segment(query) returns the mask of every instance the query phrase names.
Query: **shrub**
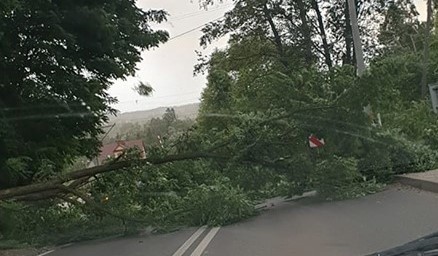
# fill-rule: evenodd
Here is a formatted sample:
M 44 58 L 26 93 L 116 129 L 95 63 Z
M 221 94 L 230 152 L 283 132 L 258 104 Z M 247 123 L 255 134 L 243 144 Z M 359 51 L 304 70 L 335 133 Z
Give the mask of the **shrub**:
M 414 141 L 408 138 L 398 130 L 387 130 L 379 135 L 386 141 L 387 145 L 386 149 L 389 154 L 394 175 L 395 174 L 399 174 L 413 172 L 419 172 L 426 171 L 438 168 L 438 151 L 420 140 Z
M 393 174 L 391 156 L 389 150 L 385 148 L 376 148 L 368 150 L 363 157 L 364 158 L 359 159 L 357 167 L 360 173 L 368 180 L 374 179 L 380 182 L 387 182 L 392 179 Z
M 421 140 L 416 140 L 408 139 L 407 136 L 398 129 L 389 129 L 378 133 L 378 137 L 375 139 L 382 143 L 381 144 L 370 147 L 366 150 L 365 157 L 359 163 L 359 170 L 369 178 L 373 175 L 380 181 L 385 181 L 385 177 L 390 177 L 394 174 L 399 174 L 413 172 L 420 172 L 438 168 L 438 150 L 435 149 Z M 367 169 L 379 171 L 376 174 L 371 171 L 366 172 Z
M 419 172 L 431 170 L 438 168 L 438 150 L 433 150 L 430 146 L 419 143 L 415 143 L 404 141 L 403 146 L 394 150 L 392 154 L 392 159 L 394 167 L 394 172 L 398 174 L 413 172 Z
M 396 127 L 399 133 L 416 142 L 420 141 L 434 149 L 438 149 L 438 119 L 435 113 L 431 109 L 431 105 L 429 101 L 413 101 L 401 107 L 398 111 L 394 111 L 387 115 L 385 121 L 387 127 Z

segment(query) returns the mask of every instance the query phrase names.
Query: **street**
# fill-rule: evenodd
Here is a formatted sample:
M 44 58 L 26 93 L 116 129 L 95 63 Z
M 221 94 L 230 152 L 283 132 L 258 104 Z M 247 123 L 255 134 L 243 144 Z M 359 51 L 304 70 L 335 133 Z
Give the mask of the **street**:
M 382 192 L 359 199 L 345 201 L 317 203 L 307 199 L 299 201 L 283 203 L 272 208 L 251 219 L 232 225 L 214 229 L 208 228 L 203 229 L 193 228 L 168 234 L 133 237 L 96 242 L 88 242 L 76 244 L 65 248 L 56 250 L 48 255 L 53 256 L 75 256 L 80 255 L 109 256 L 124 255 L 128 256 L 161 255 L 175 256 L 180 255 L 207 255 L 212 256 L 227 255 L 246 256 L 269 255 L 331 255 L 335 256 L 350 255 L 364 255 L 394 247 L 431 233 L 438 231 L 438 194 L 423 191 L 408 187 L 393 185 Z

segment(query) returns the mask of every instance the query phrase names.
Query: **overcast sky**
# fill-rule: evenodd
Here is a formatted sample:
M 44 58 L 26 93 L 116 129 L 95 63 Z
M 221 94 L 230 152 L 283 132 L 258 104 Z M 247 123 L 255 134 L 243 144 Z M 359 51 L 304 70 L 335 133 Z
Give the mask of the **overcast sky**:
M 138 66 L 138 71 L 136 77 L 132 77 L 124 81 L 117 81 L 109 90 L 110 95 L 117 97 L 120 102 L 114 107 L 122 112 L 150 109 L 162 106 L 170 106 L 181 105 L 189 103 L 199 102 L 200 95 L 206 81 L 205 77 L 200 75 L 196 77 L 193 76 L 193 72 L 194 66 L 197 62 L 197 56 L 194 50 L 201 50 L 206 54 L 210 54 L 215 47 L 224 47 L 226 44 L 226 39 L 221 40 L 208 49 L 204 49 L 199 46 L 199 39 L 203 33 L 197 30 L 173 39 L 157 48 L 142 53 L 143 60 Z M 216 5 L 211 7 L 206 11 L 199 8 L 198 0 L 138 0 L 137 5 L 146 10 L 151 9 L 164 9 L 171 15 L 167 22 L 153 27 L 167 30 L 172 38 L 220 17 L 228 10 L 232 8 L 231 1 L 225 1 Z M 154 89 L 153 95 L 149 97 L 140 96 L 132 89 L 140 81 L 150 83 Z
M 146 51 L 142 54 L 143 60 L 138 66 L 138 71 L 136 77 L 132 77 L 124 81 L 116 81 L 109 91 L 110 95 L 117 97 L 119 101 L 114 107 L 122 112 L 150 109 L 163 106 L 173 106 L 199 102 L 200 95 L 206 83 L 205 76 L 200 75 L 193 77 L 193 68 L 197 61 L 195 50 L 201 50 L 205 54 L 210 54 L 215 47 L 223 48 L 226 44 L 226 39 L 219 40 L 206 50 L 199 46 L 199 39 L 202 34 L 199 29 L 181 36 L 175 38 L 155 49 Z M 228 10 L 232 8 L 232 0 L 226 0 L 211 7 L 206 11 L 199 8 L 198 0 L 137 0 L 138 6 L 146 10 L 151 9 L 165 9 L 170 15 L 168 22 L 153 27 L 167 30 L 172 38 L 207 23 L 220 17 Z M 132 89 L 140 81 L 150 83 L 154 89 L 153 95 L 149 97 L 140 96 Z M 425 0 L 415 0 L 423 21 L 425 14 Z

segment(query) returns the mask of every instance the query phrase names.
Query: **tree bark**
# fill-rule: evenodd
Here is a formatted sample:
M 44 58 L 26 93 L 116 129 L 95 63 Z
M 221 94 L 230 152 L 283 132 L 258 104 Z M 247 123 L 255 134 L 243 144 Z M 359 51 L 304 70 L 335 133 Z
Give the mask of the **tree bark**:
M 281 38 L 277 28 L 274 22 L 273 21 L 270 10 L 268 8 L 266 3 L 264 3 L 263 6 L 263 11 L 270 27 L 274 36 L 274 41 L 279 54 L 281 63 L 286 67 L 288 67 L 288 63 L 285 59 L 284 56 L 285 58 L 284 50 Z
M 307 9 L 303 1 L 304 0 L 296 0 L 296 2 L 299 12 L 300 19 L 302 24 L 301 25 L 301 29 L 303 37 L 304 41 L 303 39 L 305 50 L 305 61 L 308 66 L 312 65 L 313 63 L 313 59 L 312 48 L 313 42 L 311 38 L 311 30 L 309 24 L 308 25 Z
M 327 36 L 323 19 L 317 0 L 312 0 L 312 5 L 317 15 L 318 24 L 320 33 L 322 39 L 325 62 L 329 69 L 332 68 L 332 61 L 330 53 L 330 50 L 327 39 Z

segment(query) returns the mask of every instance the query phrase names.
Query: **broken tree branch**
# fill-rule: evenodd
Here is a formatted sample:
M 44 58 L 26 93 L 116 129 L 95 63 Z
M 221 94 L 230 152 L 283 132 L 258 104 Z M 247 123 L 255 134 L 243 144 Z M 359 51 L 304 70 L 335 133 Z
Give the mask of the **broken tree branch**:
M 29 195 L 29 199 L 34 200 L 41 198 L 39 200 L 52 197 L 59 193 L 59 186 L 67 182 L 73 181 L 73 184 L 80 184 L 79 180 L 99 174 L 122 169 L 134 165 L 157 165 L 174 162 L 188 160 L 193 160 L 203 158 L 228 159 L 228 157 L 213 154 L 206 152 L 198 152 L 196 153 L 190 153 L 178 155 L 172 155 L 162 158 L 149 159 L 149 158 L 138 160 L 121 161 L 100 166 L 79 170 L 64 174 L 63 175 L 46 182 L 37 183 L 29 185 L 0 190 L 0 200 L 16 199 L 25 200 Z M 38 195 L 31 195 L 36 194 Z
M 133 222 L 143 223 L 147 222 L 147 220 L 139 219 L 126 216 L 116 213 L 96 203 L 92 198 L 87 195 L 86 194 L 63 185 L 59 185 L 58 188 L 66 193 L 69 193 L 81 199 L 85 202 L 85 204 L 99 212 L 101 212 L 113 217 L 117 218 L 121 220 L 125 220 Z M 62 199 L 70 203 L 73 203 L 77 205 L 81 203 L 72 199 L 68 197 L 63 197 Z M 85 205 L 81 205 L 79 206 L 83 206 Z

